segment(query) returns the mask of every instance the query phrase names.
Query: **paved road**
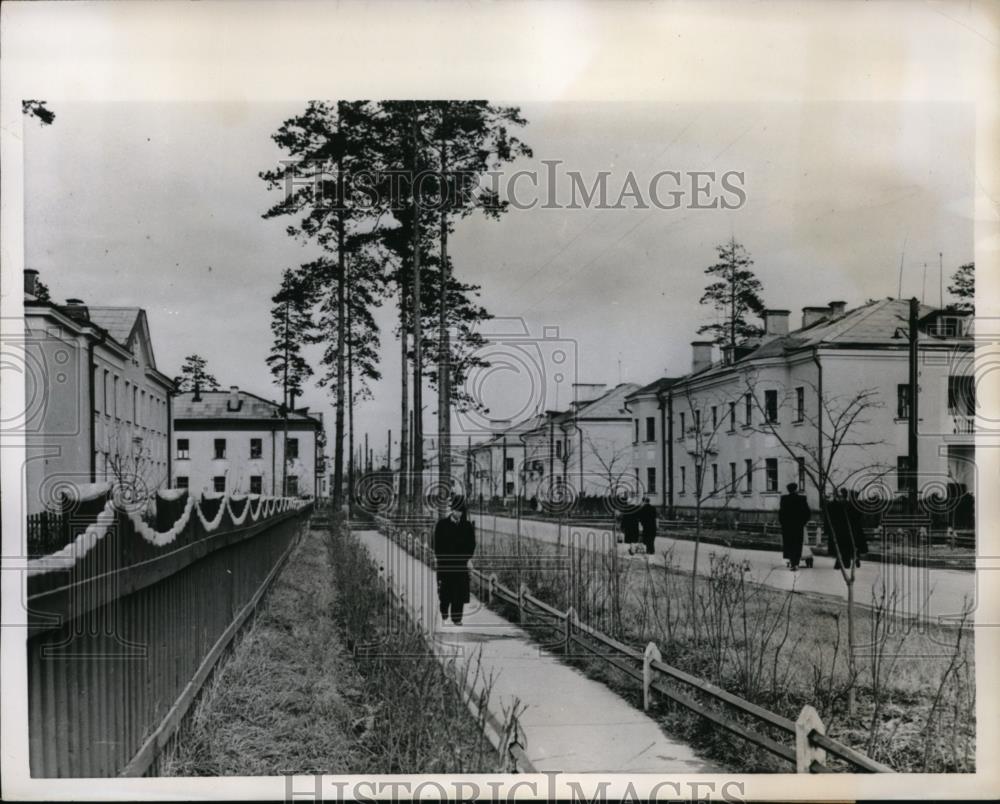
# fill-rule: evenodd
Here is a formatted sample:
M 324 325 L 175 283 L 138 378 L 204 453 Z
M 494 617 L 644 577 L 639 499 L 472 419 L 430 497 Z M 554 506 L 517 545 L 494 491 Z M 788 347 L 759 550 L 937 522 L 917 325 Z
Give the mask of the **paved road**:
M 955 622 L 963 610 L 976 605 L 979 581 L 991 575 L 984 575 L 983 570 L 998 570 L 997 559 L 980 559 L 977 572 L 917 567 L 897 564 L 862 561 L 862 566 L 856 570 L 855 600 L 865 606 L 871 603 L 874 591 L 880 591 L 884 586 L 889 594 L 895 592 L 899 614 L 921 617 L 946 624 Z M 754 581 L 779 589 L 830 596 L 846 600 L 847 590 L 840 571 L 833 569 L 833 558 L 816 556 L 814 569 L 802 569 L 794 573 L 786 568 L 780 553 L 707 544 L 702 544 L 699 549 L 698 575 L 707 575 L 710 570 L 710 554 L 728 554 L 733 560 L 746 561 L 750 567 L 750 578 Z M 555 523 L 521 520 L 521 534 L 547 542 L 565 544 L 568 539 L 595 549 L 606 549 L 611 543 L 610 531 L 593 528 L 570 526 L 559 529 Z M 666 563 L 665 553 L 679 570 L 693 566 L 694 541 L 661 537 L 656 540 L 656 563 Z M 498 533 L 516 533 L 516 520 L 487 515 L 479 527 L 491 529 L 495 520 Z M 624 545 L 617 545 L 621 555 L 629 558 Z M 635 561 L 644 561 L 644 557 L 630 557 Z
M 493 678 L 489 708 L 501 721 L 517 700 L 526 708 L 518 720 L 526 738 L 524 746 L 531 761 L 539 771 L 628 773 L 718 773 L 722 770 L 697 757 L 689 747 L 668 737 L 654 720 L 632 706 L 601 683 L 587 678 L 582 672 L 562 663 L 521 630 L 490 610 L 473 597 L 461 627 L 439 625 L 433 571 L 376 531 L 364 530 L 355 533 L 433 638 L 436 651 L 443 657 L 453 656 L 459 667 L 468 670 L 474 688 L 482 689 L 484 678 Z

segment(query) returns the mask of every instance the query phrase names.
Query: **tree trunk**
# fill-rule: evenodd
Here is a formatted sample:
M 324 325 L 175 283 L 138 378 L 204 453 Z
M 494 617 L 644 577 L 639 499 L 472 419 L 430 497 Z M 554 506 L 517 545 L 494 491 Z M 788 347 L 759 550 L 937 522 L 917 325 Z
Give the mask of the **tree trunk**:
M 286 297 L 285 303 L 284 330 L 285 339 L 283 382 L 283 428 L 282 471 L 282 497 L 287 496 L 287 477 L 288 457 L 287 453 L 288 441 L 288 422 L 290 402 L 290 397 L 288 385 L 289 341 L 290 337 L 289 328 L 289 301 Z
M 345 228 L 344 211 L 338 212 L 337 230 L 338 271 L 337 282 L 337 381 L 335 424 L 333 508 L 339 512 L 343 503 L 344 436 L 345 392 L 344 386 L 345 372 L 345 301 L 346 291 Z M 338 160 L 338 197 L 343 199 L 343 168 L 342 161 Z
M 348 286 L 346 304 L 346 310 L 347 322 L 346 326 L 347 350 L 347 392 L 348 414 L 348 453 L 350 457 L 348 465 L 347 499 L 348 513 L 349 518 L 353 516 L 353 496 L 355 485 L 354 438 L 354 405 L 353 382 L 354 369 L 353 360 L 353 336 L 351 312 L 349 276 L 347 282 Z
M 413 159 L 412 167 L 413 171 L 411 190 L 413 209 L 412 255 L 413 265 L 413 331 L 414 345 L 413 378 L 413 503 L 419 516 L 423 514 L 423 446 L 422 423 L 422 390 L 423 368 L 422 343 L 422 313 L 423 309 L 421 295 L 420 211 L 416 180 L 418 162 L 417 131 L 417 118 L 415 112 L 412 123 Z
M 847 617 L 848 639 L 848 667 L 850 678 L 850 685 L 848 689 L 847 700 L 848 716 L 854 718 L 856 711 L 856 685 L 858 675 L 856 665 L 854 619 L 854 571 L 852 566 L 851 576 L 847 582 Z
M 450 339 L 447 323 L 447 289 L 449 278 L 449 269 L 447 248 L 448 230 L 447 205 L 442 210 L 440 218 L 440 240 L 441 268 L 439 302 L 439 358 L 438 381 L 439 400 L 438 409 L 438 447 L 439 485 L 442 490 L 439 505 L 441 516 L 446 514 L 448 504 L 446 490 L 451 490 L 451 433 L 450 422 L 451 404 Z M 441 171 L 442 193 L 447 192 L 446 176 L 447 172 L 447 143 L 442 139 L 441 144 Z M 505 488 L 501 491 L 501 496 L 505 495 Z
M 410 458 L 409 443 L 410 434 L 409 425 L 409 402 L 408 373 L 409 369 L 408 348 L 409 343 L 406 288 L 402 285 L 400 295 L 400 333 L 401 355 L 401 422 L 400 431 L 399 472 L 398 503 L 397 507 L 400 514 L 404 515 L 409 509 L 408 501 L 410 488 L 409 479 L 409 462 Z

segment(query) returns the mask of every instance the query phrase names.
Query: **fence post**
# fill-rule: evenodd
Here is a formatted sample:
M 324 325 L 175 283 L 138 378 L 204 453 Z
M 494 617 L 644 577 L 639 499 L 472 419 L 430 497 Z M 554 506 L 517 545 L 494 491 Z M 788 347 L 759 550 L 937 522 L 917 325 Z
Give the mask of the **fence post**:
M 795 724 L 796 752 L 796 773 L 811 773 L 811 764 L 815 761 L 825 763 L 826 753 L 823 749 L 812 745 L 809 734 L 814 730 L 821 734 L 825 734 L 825 727 L 815 709 L 809 705 L 805 705 L 802 710 Z
M 650 688 L 652 680 L 652 661 L 661 662 L 662 658 L 660 651 L 654 642 L 649 642 L 644 650 L 643 665 L 643 705 L 644 711 L 648 711 L 651 703 Z
M 571 646 L 573 625 L 577 615 L 574 607 L 570 606 L 567 610 L 565 616 L 565 644 L 564 649 L 567 654 Z
M 954 549 L 956 545 L 957 540 L 957 536 L 956 531 L 954 527 L 949 526 L 947 529 L 947 543 L 949 548 Z
M 523 623 L 524 621 L 525 595 L 529 593 L 527 586 L 523 583 L 519 586 L 518 597 L 518 622 Z
M 494 592 L 497 581 L 497 577 L 496 573 L 491 573 L 488 579 L 488 604 L 492 604 L 493 600 Z

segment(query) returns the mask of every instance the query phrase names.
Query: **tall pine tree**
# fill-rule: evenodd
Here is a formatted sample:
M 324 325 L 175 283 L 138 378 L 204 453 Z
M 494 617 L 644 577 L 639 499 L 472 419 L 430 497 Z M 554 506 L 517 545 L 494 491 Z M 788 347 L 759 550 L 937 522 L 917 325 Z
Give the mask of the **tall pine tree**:
M 750 314 L 761 316 L 766 308 L 760 296 L 763 287 L 752 271 L 753 262 L 746 249 L 732 237 L 728 242 L 717 246 L 718 262 L 705 269 L 705 273 L 715 279 L 706 289 L 699 304 L 713 306 L 720 320 L 700 327 L 697 332 L 710 334 L 715 344 L 732 350 L 740 343 L 763 334 L 763 329 L 749 320 Z
M 950 309 L 974 312 L 975 308 L 975 263 L 968 263 L 959 267 L 953 274 L 951 278 L 952 283 L 948 287 L 948 291 L 959 300 L 948 305 Z

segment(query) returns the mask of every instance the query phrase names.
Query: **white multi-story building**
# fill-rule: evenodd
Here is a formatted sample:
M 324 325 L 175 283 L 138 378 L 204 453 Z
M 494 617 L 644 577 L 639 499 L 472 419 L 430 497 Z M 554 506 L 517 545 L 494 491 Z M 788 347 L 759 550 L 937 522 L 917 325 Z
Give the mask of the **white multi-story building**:
M 92 306 L 74 298 L 61 305 L 39 299 L 36 295 L 38 272 L 25 270 L 25 358 L 26 404 L 25 420 L 27 512 L 31 514 L 58 507 L 60 493 L 82 484 L 107 481 L 127 486 L 131 495 L 148 495 L 165 484 L 169 476 L 169 440 L 172 379 L 157 370 L 146 313 L 139 307 Z
M 504 429 L 491 438 L 470 447 L 471 485 L 475 493 L 485 499 L 514 497 L 546 499 L 567 488 L 572 495 L 604 496 L 623 486 L 632 487 L 631 446 L 632 418 L 625 406 L 625 398 L 640 386 L 624 382 L 609 390 L 603 384 L 574 384 L 575 400 L 569 410 L 543 414 Z
M 210 492 L 280 496 L 284 485 L 286 496 L 320 496 L 326 492 L 323 483 L 322 416 L 305 408 L 289 412 L 286 420 L 280 405 L 232 386 L 229 391 L 209 391 L 197 390 L 176 395 L 174 402 L 171 485 L 176 488 L 189 488 L 195 493 Z
M 804 489 L 811 506 L 818 506 L 817 480 L 825 480 L 827 494 L 842 486 L 867 497 L 905 496 L 914 481 L 920 496 L 975 493 L 973 349 L 967 314 L 918 306 L 914 350 L 910 350 L 909 301 L 885 298 L 848 311 L 844 302 L 804 308 L 801 328 L 788 332 L 788 310 L 766 311 L 764 337 L 713 362 L 711 342 L 693 342 L 692 371 L 682 378 L 660 380 L 628 398 L 637 435 L 633 461 L 640 479 L 651 469 L 665 467 L 668 484 L 656 500 L 673 510 L 724 509 L 761 513 L 775 511 L 787 483 L 796 482 Z M 911 363 L 916 373 L 918 418 L 913 446 L 909 431 L 914 390 L 910 380 Z

